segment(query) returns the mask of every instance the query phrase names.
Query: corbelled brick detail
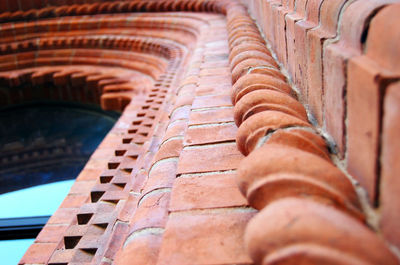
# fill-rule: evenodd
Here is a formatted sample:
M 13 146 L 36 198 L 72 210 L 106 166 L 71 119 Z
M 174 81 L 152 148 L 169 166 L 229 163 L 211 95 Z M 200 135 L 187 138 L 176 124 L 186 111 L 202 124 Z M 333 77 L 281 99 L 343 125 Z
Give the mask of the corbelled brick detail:
M 399 246 L 393 235 L 398 231 L 388 219 L 396 220 L 394 207 L 395 201 L 392 196 L 393 203 L 389 202 L 388 197 L 397 186 L 394 181 L 389 182 L 394 186 L 388 189 L 384 171 L 393 164 L 393 159 L 390 163 L 382 155 L 389 141 L 395 143 L 395 138 L 387 139 L 383 131 L 383 124 L 387 113 L 393 113 L 385 109 L 386 93 L 388 86 L 399 78 L 398 60 L 400 55 L 396 42 L 400 31 L 396 21 L 398 16 L 392 16 L 399 7 L 398 1 L 331 1 L 327 0 L 291 1 L 255 1 L 247 1 L 250 12 L 256 19 L 283 67 L 288 72 L 292 82 L 298 88 L 300 101 L 307 106 L 311 120 L 318 129 L 332 136 L 330 141 L 331 149 L 336 149 L 337 153 L 336 159 L 341 168 L 345 168 L 349 176 L 367 192 L 367 197 L 361 196 L 370 223 L 378 231 L 383 230 L 391 243 Z M 385 212 L 385 216 L 380 217 L 381 211 Z M 384 219 L 378 224 L 379 217 Z M 390 228 L 385 226 L 390 223 Z
M 399 103 L 398 97 L 399 57 L 398 43 L 400 31 L 398 24 L 399 5 L 396 0 L 347 0 L 232 1 L 200 0 L 66 1 L 7 1 L 0 4 L 0 86 L 0 102 L 2 106 L 30 102 L 38 99 L 85 102 L 99 104 L 105 109 L 122 110 L 122 116 L 101 144 L 77 179 L 68 196 L 21 260 L 20 264 L 300 264 L 399 264 L 398 253 L 400 228 L 396 223 L 399 210 L 397 154 Z

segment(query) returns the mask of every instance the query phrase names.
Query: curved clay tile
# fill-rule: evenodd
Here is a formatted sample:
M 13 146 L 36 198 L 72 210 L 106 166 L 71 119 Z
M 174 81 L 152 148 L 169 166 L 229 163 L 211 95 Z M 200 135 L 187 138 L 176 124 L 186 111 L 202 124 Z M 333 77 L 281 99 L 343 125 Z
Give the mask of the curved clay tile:
M 249 69 L 250 70 L 246 73 L 248 74 L 252 73 L 256 74 L 260 74 L 267 75 L 277 78 L 285 82 L 286 82 L 286 78 L 284 74 L 274 67 L 273 68 L 269 67 L 265 67 L 261 66 L 262 67 L 257 67 Z
M 271 203 L 250 221 L 246 231 L 245 238 L 247 248 L 255 264 L 314 264 L 347 265 L 353 264 L 362 265 L 384 264 L 391 265 L 398 264 L 398 260 L 388 249 L 383 241 L 375 236 L 376 234 L 354 218 L 332 207 L 304 198 L 287 198 Z
M 228 42 L 231 47 L 234 46 L 238 45 L 242 43 L 246 43 L 255 42 L 260 43 L 264 45 L 265 45 L 265 41 L 259 36 L 255 35 L 256 36 L 248 35 L 247 34 L 241 36 L 239 35 L 235 38 L 230 39 Z
M 294 116 L 303 120 L 307 122 L 307 114 L 304 107 L 296 100 L 290 96 L 284 93 L 272 90 L 255 90 L 245 95 L 236 103 L 235 108 L 234 117 L 237 127 L 245 120 L 256 113 L 261 112 L 267 110 L 271 110 L 280 111 L 290 115 Z
M 254 51 L 250 50 L 251 51 L 245 51 L 240 53 L 236 56 L 234 57 L 230 63 L 231 67 L 231 70 L 235 68 L 236 65 L 247 59 L 251 59 L 255 58 L 265 60 L 275 65 L 276 63 L 273 59 L 270 54 L 263 52 L 258 51 Z
M 257 29 L 253 27 L 241 26 L 243 27 L 236 28 L 229 33 L 228 38 L 229 43 L 230 43 L 237 38 L 245 36 L 249 36 L 259 39 L 260 37 L 259 33 Z
M 238 178 L 240 190 L 248 197 L 252 197 L 260 199 L 262 201 L 254 201 L 258 206 L 264 207 L 269 200 L 268 193 L 263 193 L 262 187 L 259 182 L 264 183 L 271 176 L 278 174 L 289 174 L 295 176 L 289 179 L 288 183 L 293 182 L 287 187 L 283 186 L 282 194 L 288 193 L 297 196 L 304 196 L 308 191 L 310 196 L 320 197 L 326 200 L 330 200 L 330 203 L 351 213 L 360 216 L 358 198 L 351 183 L 343 173 L 331 163 L 317 155 L 295 148 L 279 144 L 267 144 L 254 151 L 242 161 L 238 170 Z M 292 191 L 284 191 L 291 186 Z M 296 188 L 297 185 L 302 188 Z M 327 192 L 320 192 L 324 190 Z
M 281 80 L 267 75 L 259 74 L 248 74 L 239 78 L 232 88 L 231 98 L 234 105 L 242 97 L 248 93 L 255 90 L 262 89 L 266 89 L 280 91 L 288 94 L 292 94 L 292 90 L 289 85 Z
M 283 130 L 279 130 L 271 134 L 269 138 L 265 142 L 269 144 L 276 144 L 288 145 L 288 146 L 297 148 L 301 150 L 306 151 L 318 155 L 326 160 L 330 161 L 330 155 L 328 150 L 327 145 L 322 137 L 316 133 L 305 129 L 301 129 L 293 128 L 295 129 Z
M 234 83 L 242 76 L 247 74 L 249 70 L 253 68 L 262 67 L 274 68 L 278 68 L 278 66 L 275 61 L 271 58 L 258 58 L 246 59 L 237 64 L 232 70 L 232 83 Z
M 133 234 L 132 238 L 128 244 L 117 253 L 116 258 L 114 262 L 119 265 L 135 265 L 152 264 L 156 264 L 158 257 L 159 251 L 162 241 L 162 234 L 158 233 L 154 233 L 146 235 L 140 235 L 140 233 L 136 233 L 139 235 Z
M 262 45 L 259 43 L 251 42 L 253 43 L 245 43 L 232 47 L 230 52 L 229 57 L 230 62 L 232 61 L 234 57 L 243 52 L 255 50 L 255 51 L 259 51 L 264 53 L 267 54 L 269 53 L 268 49 L 263 45 Z
M 248 155 L 252 151 L 255 149 L 260 139 L 265 136 L 269 132 L 282 128 L 293 127 L 293 126 L 312 127 L 309 123 L 294 116 L 289 115 L 279 111 L 267 110 L 255 114 L 250 117 L 243 122 L 240 126 L 237 133 L 236 141 L 238 148 L 244 155 Z

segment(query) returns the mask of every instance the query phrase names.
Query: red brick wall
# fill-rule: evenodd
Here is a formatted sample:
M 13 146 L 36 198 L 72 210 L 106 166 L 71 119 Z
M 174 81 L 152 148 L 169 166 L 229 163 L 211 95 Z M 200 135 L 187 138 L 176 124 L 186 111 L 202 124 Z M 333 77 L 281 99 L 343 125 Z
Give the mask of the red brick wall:
M 400 248 L 400 227 L 398 223 L 400 188 L 396 177 L 400 172 L 397 167 L 400 161 L 395 151 L 400 131 L 396 129 L 398 110 L 397 106 L 396 83 L 400 75 L 400 53 L 399 44 L 400 36 L 399 17 L 400 5 L 392 1 L 371 0 L 365 1 L 324 0 L 254 1 L 245 1 L 280 63 L 287 72 L 293 84 L 299 90 L 301 102 L 308 106 L 308 110 L 316 126 L 331 136 L 337 152 L 338 162 L 356 180 L 367 193 L 369 204 L 374 215 L 380 219 L 377 229 L 381 230 L 388 241 Z
M 24 89 L 49 84 L 69 95 L 81 88 L 106 109 L 124 109 L 121 118 L 96 151 L 78 178 L 68 196 L 22 259 L 21 264 L 45 263 L 150 264 L 400 264 L 395 254 L 399 242 L 397 166 L 399 49 L 398 5 L 394 1 L 294 0 L 243 1 L 250 9 L 235 1 L 180 0 L 176 1 L 139 1 L 127 1 L 78 3 L 73 1 L 41 2 L 46 8 L 39 9 L 36 2 L 4 2 L 2 8 L 11 11 L 1 14 L 0 74 L 2 85 L 12 88 L 1 99 L 4 104 L 13 104 L 30 100 Z M 83 100 L 88 95 L 76 95 L 62 100 Z M 165 13 L 130 13 L 140 11 Z M 197 13 L 182 13 L 173 11 L 192 11 Z

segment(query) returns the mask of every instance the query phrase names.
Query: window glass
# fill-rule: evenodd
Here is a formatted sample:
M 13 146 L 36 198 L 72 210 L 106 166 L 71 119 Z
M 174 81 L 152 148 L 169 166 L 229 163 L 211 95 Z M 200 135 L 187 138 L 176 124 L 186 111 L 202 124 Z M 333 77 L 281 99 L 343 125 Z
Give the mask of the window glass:
M 49 216 L 53 214 L 59 206 L 68 193 L 75 180 L 66 180 L 32 187 L 24 189 L 3 194 L 0 195 L 0 206 L 1 204 L 0 218 L 11 218 L 31 216 Z
M 0 240 L 0 256 L 2 260 L 2 264 L 7 265 L 13 265 L 18 264 L 18 263 L 26 251 L 29 247 L 34 241 L 34 239 L 18 239 L 16 240 Z
M 32 243 L 36 239 L 27 237 L 35 237 L 38 232 L 46 221 L 58 208 L 68 193 L 76 178 L 94 151 L 115 123 L 120 114 L 113 112 L 105 112 L 97 106 L 88 106 L 76 104 L 53 103 L 18 106 L 0 110 L 0 225 L 4 234 L 0 234 L 0 257 L 2 257 L 2 264 L 17 264 Z
M 90 107 L 78 105 L 65 105 L 43 104 L 17 107 L 0 111 L 0 194 L 43 184 L 70 179 L 75 179 L 93 152 L 114 124 L 119 115 L 113 112 L 106 112 L 97 107 Z

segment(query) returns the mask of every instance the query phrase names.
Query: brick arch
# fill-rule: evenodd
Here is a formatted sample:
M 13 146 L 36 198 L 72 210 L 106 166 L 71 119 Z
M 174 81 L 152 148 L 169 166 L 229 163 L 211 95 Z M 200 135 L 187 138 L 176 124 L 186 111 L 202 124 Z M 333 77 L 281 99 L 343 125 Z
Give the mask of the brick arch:
M 100 0 L 89 3 L 84 3 L 77 1 L 73 4 L 66 5 L 64 2 L 58 1 L 41 2 L 34 4 L 28 0 L 22 0 L 21 9 L 15 1 L 7 0 L 0 9 L 1 14 L 0 18 L 0 22 L 5 22 L 32 19 L 36 19 L 52 17 L 88 15 L 95 14 L 120 13 L 133 12 L 165 12 L 182 11 L 205 12 L 226 13 L 227 1 L 186 0 L 176 1 L 167 0 L 159 1 L 155 0 L 147 1 L 138 0 L 132 1 L 108 1 Z
M 161 117 L 165 117 L 165 110 L 173 103 L 169 94 L 174 94 L 181 77 L 179 73 L 195 47 L 202 26 L 207 25 L 207 21 L 192 14 L 168 15 L 119 14 L 114 16 L 100 15 L 95 18 L 79 19 L 69 16 L 63 17 L 57 21 L 50 19 L 43 19 L 30 23 L 19 23 L 17 19 L 10 23 L 2 24 L 2 33 L 0 41 L 0 69 L 1 83 L 19 96 L 18 89 L 37 87 L 48 88 L 59 91 L 66 91 L 66 95 L 73 95 L 80 101 L 87 99 L 101 103 L 105 109 L 124 109 L 121 117 L 113 129 L 93 155 L 80 176 L 90 174 L 99 185 L 91 186 L 84 195 L 86 203 L 83 207 L 108 204 L 112 207 L 108 210 L 121 211 L 120 207 L 113 207 L 117 204 L 121 205 L 128 201 L 130 194 L 125 187 L 129 187 L 134 179 L 129 176 L 138 170 L 139 161 L 145 155 L 148 164 L 154 154 L 146 149 L 154 138 L 155 130 L 163 125 L 160 121 Z M 92 249 L 88 252 L 76 243 L 84 244 L 87 238 L 83 235 L 81 240 L 76 237 L 62 234 L 59 239 L 66 253 L 73 253 L 73 259 L 90 259 L 96 262 L 105 255 L 106 248 Z M 85 220 L 90 213 L 76 212 L 70 215 L 72 221 L 71 226 L 88 224 Z M 104 237 L 113 238 L 118 231 L 110 231 L 116 222 L 110 219 L 107 224 L 103 223 L 100 228 L 105 230 Z M 115 185 L 121 193 L 112 196 L 103 189 L 108 185 Z M 53 259 L 58 259 L 59 252 L 54 254 Z M 84 92 L 81 97 L 76 92 Z M 77 183 L 83 178 L 78 176 Z
M 236 1 L 179 0 L 175 1 L 137 1 L 124 2 L 97 1 L 89 4 L 79 1 L 61 2 L 49 1 L 46 7 L 33 4 L 23 10 L 6 5 L 7 11 L 0 18 L 3 23 L 30 19 L 59 18 L 64 19 L 72 16 L 135 12 L 182 11 L 198 11 L 214 12 L 226 15 L 227 23 L 221 23 L 229 34 L 229 50 L 240 53 L 237 47 L 247 50 L 258 50 L 271 58 L 260 60 L 253 54 L 239 64 L 232 55 L 231 68 L 236 68 L 232 79 L 234 86 L 232 98 L 238 94 L 248 102 L 247 118 L 240 126 L 237 139 L 248 158 L 244 159 L 238 173 L 241 189 L 251 205 L 261 211 L 248 227 L 245 234 L 248 252 L 256 263 L 294 262 L 300 256 L 306 256 L 306 262 L 313 263 L 357 264 L 372 263 L 398 264 L 399 263 L 373 231 L 363 224 L 363 216 L 354 188 L 342 171 L 329 162 L 318 156 L 328 156 L 328 150 L 324 139 L 312 129 L 308 121 L 300 121 L 284 113 L 295 107 L 287 100 L 280 100 L 284 96 L 271 93 L 260 93 L 256 90 L 273 90 L 296 98 L 279 69 L 279 64 L 270 64 L 272 57 L 259 34 L 241 34 L 237 28 L 249 32 L 258 29 L 244 7 Z M 101 180 L 90 191 L 90 204 L 84 204 L 75 217 L 79 225 L 95 226 L 103 228 L 102 235 L 108 235 L 102 245 L 107 251 L 91 246 L 90 235 L 78 231 L 76 224 L 70 226 L 61 243 L 67 249 L 57 249 L 48 256 L 50 264 L 67 263 L 71 261 L 87 261 L 112 263 L 118 243 L 122 258 L 116 264 L 130 264 L 139 251 L 148 260 L 162 264 L 171 264 L 168 259 L 186 261 L 180 254 L 183 248 L 174 250 L 176 237 L 174 231 L 180 231 L 181 224 L 170 225 L 162 239 L 168 212 L 168 205 L 173 179 L 180 173 L 196 173 L 207 168 L 208 164 L 193 169 L 185 165 L 174 171 L 173 166 L 180 160 L 191 164 L 204 146 L 184 142 L 183 136 L 170 128 L 174 136 L 164 141 L 160 135 L 166 130 L 165 123 L 185 120 L 190 114 L 193 101 L 190 97 L 202 76 L 214 74 L 192 66 L 186 71 L 180 63 L 188 58 L 177 56 L 142 102 L 131 103 L 126 110 L 136 110 L 130 114 L 133 118 L 123 119 L 114 132 L 123 136 L 113 138 L 112 149 L 115 153 L 111 160 L 100 161 L 107 164 L 107 170 L 95 176 Z M 324 3 L 339 4 L 345 1 L 314 0 L 304 1 L 298 0 L 287 6 L 281 1 L 255 1 L 250 4 L 279 59 L 295 78 L 294 83 L 300 86 L 301 91 L 308 93 L 307 83 L 311 70 L 307 71 L 310 55 L 308 33 L 320 44 L 323 39 L 336 37 L 328 34 L 331 30 L 335 31 L 339 8 Z M 198 30 L 185 28 L 186 38 L 173 40 L 183 46 L 182 55 L 195 46 L 196 32 L 202 31 L 200 25 Z M 179 91 L 184 91 L 174 104 L 165 99 L 175 99 L 175 90 L 169 90 L 170 83 L 177 85 L 175 70 L 188 74 Z M 149 169 L 155 169 L 162 164 L 171 166 L 166 170 L 168 176 L 151 176 Z M 218 57 L 212 54 L 202 57 L 201 48 L 193 53 L 193 65 L 198 64 L 200 60 Z M 8 37 L 13 38 L 16 31 L 25 29 L 14 25 L 5 27 Z M 141 30 L 153 21 L 144 15 L 137 21 Z M 169 19 L 164 20 L 175 35 L 176 24 L 181 22 L 183 16 L 173 22 Z M 117 219 L 101 223 L 95 217 L 104 217 L 104 212 L 109 216 L 119 215 Z M 152 198 L 157 201 L 157 212 L 145 211 Z M 156 239 L 143 243 L 137 238 L 144 234 L 139 230 Z M 131 188 L 140 194 L 140 198 L 126 192 Z M 140 221 L 147 218 L 155 223 L 143 225 Z M 127 21 L 113 20 L 109 23 L 129 23 L 130 17 Z M 293 158 L 303 162 L 300 167 L 293 163 Z M 101 208 L 97 202 L 106 202 L 109 207 Z M 224 149 L 228 150 L 233 142 L 231 137 Z M 282 187 L 282 191 L 274 195 L 275 186 Z M 331 240 L 334 234 L 346 234 L 340 238 Z M 212 164 L 208 154 L 201 158 Z M 305 161 L 312 161 L 314 168 L 310 169 Z M 162 115 L 157 116 L 161 107 L 167 111 Z M 284 226 L 277 233 L 275 224 Z M 144 195 L 142 180 L 147 180 Z M 212 264 L 230 264 L 224 260 Z M 240 104 L 234 101 L 236 112 Z M 109 223 L 116 229 L 110 232 Z M 204 220 L 201 230 L 208 225 Z M 74 23 L 69 23 L 68 28 L 75 27 Z M 333 16 L 334 23 L 327 27 Z M 177 214 L 174 219 L 185 218 Z M 295 229 L 292 234 L 287 227 Z M 129 181 L 134 176 L 135 184 Z M 208 48 L 218 44 L 210 43 Z M 249 260 L 238 262 L 248 264 Z M 134 225 L 126 225 L 133 220 Z M 129 239 L 124 243 L 126 234 Z M 311 195 L 304 198 L 304 193 Z
M 76 102 L 101 105 L 104 110 L 123 110 L 137 92 L 139 86 L 143 88 L 147 88 L 151 87 L 152 81 L 138 73 L 134 74 L 130 72 L 125 73 L 125 76 L 129 75 L 129 79 L 122 74 L 120 69 L 118 73 L 108 73 L 107 68 L 92 66 L 68 66 L 63 65 L 59 66 L 46 66 L 26 69 L 19 71 L 14 71 L 0 74 L 0 79 L 2 98 L 0 103 L 2 107 L 17 104 L 30 102 L 38 100 L 61 101 L 72 101 Z
M 168 64 L 185 54 L 187 48 L 196 36 L 197 27 L 201 21 L 197 21 L 188 15 L 182 16 L 181 23 L 177 25 L 177 19 L 167 16 L 160 16 L 156 17 L 146 15 L 139 19 L 135 16 L 130 16 L 129 23 L 125 22 L 126 16 L 104 17 L 99 25 L 97 20 L 76 21 L 76 19 L 67 17 L 60 22 L 44 19 L 37 23 L 12 23 L 5 26 L 0 41 L 0 75 L 2 95 L 1 104 L 6 105 L 21 103 L 35 99 L 30 92 L 34 89 L 41 89 L 42 100 L 47 99 L 70 100 L 100 104 L 105 110 L 121 110 L 129 103 L 133 96 L 145 93 L 167 68 Z M 94 34 L 84 35 L 91 30 Z M 165 31 L 157 31 L 161 26 Z M 118 34 L 121 30 L 125 30 L 123 34 Z M 152 23 L 152 27 L 148 27 L 148 23 Z

